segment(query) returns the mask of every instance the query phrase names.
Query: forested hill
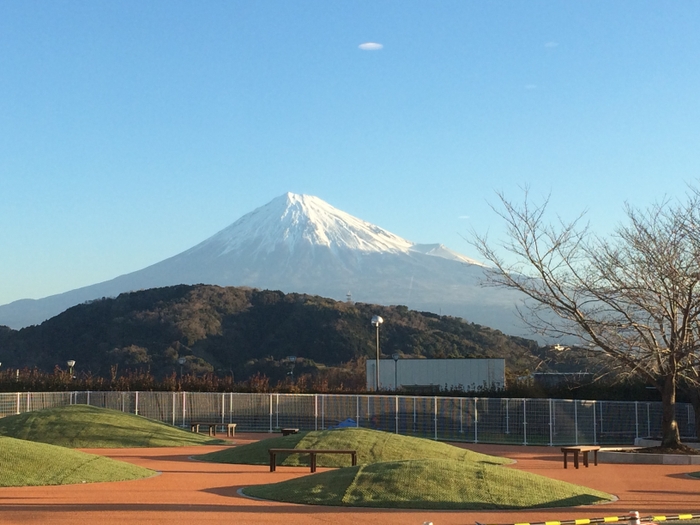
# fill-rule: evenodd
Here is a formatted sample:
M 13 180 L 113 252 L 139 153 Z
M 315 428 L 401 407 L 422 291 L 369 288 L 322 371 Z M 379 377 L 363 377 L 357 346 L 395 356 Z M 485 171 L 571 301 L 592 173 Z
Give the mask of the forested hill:
M 116 365 L 119 371 L 148 368 L 156 377 L 179 372 L 178 357 L 186 357 L 185 372 L 211 371 L 235 374 L 239 380 L 257 372 L 284 377 L 289 366 L 288 356 L 298 356 L 298 366 L 308 369 L 319 365 L 338 366 L 375 356 L 375 330 L 370 321 L 373 315 L 382 315 L 381 349 L 384 358 L 396 352 L 407 358 L 503 357 L 510 371 L 518 373 L 537 364 L 538 343 L 526 339 L 507 336 L 500 332 L 456 318 L 412 311 L 403 306 L 383 306 L 335 301 L 316 296 L 231 287 L 181 285 L 129 293 L 76 306 L 41 324 L 16 331 L 0 326 L 0 346 L 4 367 L 36 367 L 50 372 L 56 365 L 64 367 L 67 359 L 76 360 L 76 369 L 107 377 Z

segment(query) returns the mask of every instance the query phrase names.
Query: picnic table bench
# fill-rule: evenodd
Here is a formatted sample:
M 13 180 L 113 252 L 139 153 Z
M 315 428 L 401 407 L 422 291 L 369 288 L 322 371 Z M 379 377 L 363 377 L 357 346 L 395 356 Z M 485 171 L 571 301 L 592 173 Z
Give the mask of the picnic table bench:
M 299 431 L 299 429 L 297 428 L 282 428 L 281 431 L 283 436 L 287 436 L 293 434 L 297 434 Z
M 227 435 L 229 437 L 233 437 L 235 434 L 236 423 L 223 423 L 201 422 L 191 422 L 190 425 L 191 432 L 199 433 L 200 427 L 207 427 L 209 436 L 215 436 L 217 426 L 226 427 Z
M 594 460 L 594 465 L 598 466 L 598 451 L 600 450 L 600 446 L 568 446 L 561 448 L 563 455 L 565 470 L 567 467 L 567 457 L 569 453 L 572 453 L 574 461 L 574 466 L 577 470 L 579 467 L 579 453 L 582 454 L 584 467 L 589 467 L 589 452 L 593 452 Z
M 352 466 L 357 466 L 357 451 L 348 449 L 298 449 L 276 448 L 269 449 L 270 461 L 270 472 L 275 472 L 276 468 L 276 458 L 277 454 L 309 454 L 310 458 L 310 473 L 316 472 L 316 456 L 319 454 L 347 454 L 351 455 L 351 460 Z

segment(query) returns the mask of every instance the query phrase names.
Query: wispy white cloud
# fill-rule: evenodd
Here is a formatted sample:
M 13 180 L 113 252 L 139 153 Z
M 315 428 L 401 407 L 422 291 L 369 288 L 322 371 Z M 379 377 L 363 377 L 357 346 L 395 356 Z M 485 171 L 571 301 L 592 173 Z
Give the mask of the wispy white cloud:
M 383 45 L 379 43 L 371 42 L 367 42 L 359 45 L 359 49 L 367 51 L 375 51 L 383 49 Z
M 557 42 L 551 41 L 544 44 L 544 46 L 548 48 L 555 48 L 559 46 L 559 43 Z

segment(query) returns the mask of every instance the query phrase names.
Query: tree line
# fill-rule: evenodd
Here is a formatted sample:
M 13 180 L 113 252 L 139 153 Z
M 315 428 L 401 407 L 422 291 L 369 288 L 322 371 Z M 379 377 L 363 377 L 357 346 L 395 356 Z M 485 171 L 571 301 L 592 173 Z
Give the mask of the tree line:
M 504 358 L 511 376 L 527 374 L 531 370 L 547 370 L 549 366 L 581 368 L 578 362 L 558 363 L 549 359 L 554 353 L 531 340 L 508 336 L 498 331 L 458 318 L 411 310 L 404 306 L 384 306 L 336 301 L 318 296 L 246 288 L 202 285 L 180 285 L 122 294 L 115 298 L 105 298 L 75 306 L 37 326 L 15 330 L 0 328 L 0 359 L 5 367 L 34 369 L 50 373 L 57 367 L 64 368 L 68 360 L 75 360 L 75 372 L 108 379 L 130 373 L 150 374 L 159 382 L 174 375 L 230 377 L 240 383 L 258 375 L 267 377 L 274 385 L 290 377 L 331 378 L 338 383 L 356 384 L 351 377 L 360 367 L 364 385 L 364 360 L 375 356 L 375 333 L 369 319 L 379 314 L 385 321 L 381 329 L 381 354 L 386 358 L 397 352 L 402 358 Z

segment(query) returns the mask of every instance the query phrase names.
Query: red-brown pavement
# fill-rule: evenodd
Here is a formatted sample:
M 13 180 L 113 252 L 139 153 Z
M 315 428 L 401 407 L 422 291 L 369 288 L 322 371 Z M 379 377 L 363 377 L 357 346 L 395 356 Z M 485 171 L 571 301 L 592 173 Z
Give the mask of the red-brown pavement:
M 194 461 L 189 457 L 215 449 L 198 447 L 155 449 L 104 449 L 87 451 L 134 463 L 161 472 L 157 476 L 137 481 L 44 487 L 0 488 L 0 523 L 30 525 L 50 524 L 119 525 L 131 524 L 166 525 L 184 524 L 195 525 L 223 523 L 263 525 L 272 524 L 297 525 L 331 524 L 340 525 L 366 523 L 374 525 L 422 524 L 430 520 L 435 525 L 473 524 L 477 521 L 491 524 L 623 515 L 635 510 L 643 514 L 700 513 L 700 480 L 689 478 L 686 473 L 700 470 L 699 466 L 629 465 L 601 464 L 597 466 L 563 469 L 562 457 L 557 447 L 525 447 L 467 444 L 462 446 L 481 452 L 513 458 L 518 462 L 510 467 L 580 484 L 615 494 L 620 500 L 609 504 L 574 508 L 515 511 L 409 511 L 389 509 L 365 509 L 310 506 L 254 500 L 238 495 L 238 489 L 245 486 L 279 481 L 308 474 L 308 468 L 279 467 L 276 473 L 269 473 L 269 466 L 229 465 Z M 270 434 L 243 434 L 233 438 L 237 445 L 267 438 Z

